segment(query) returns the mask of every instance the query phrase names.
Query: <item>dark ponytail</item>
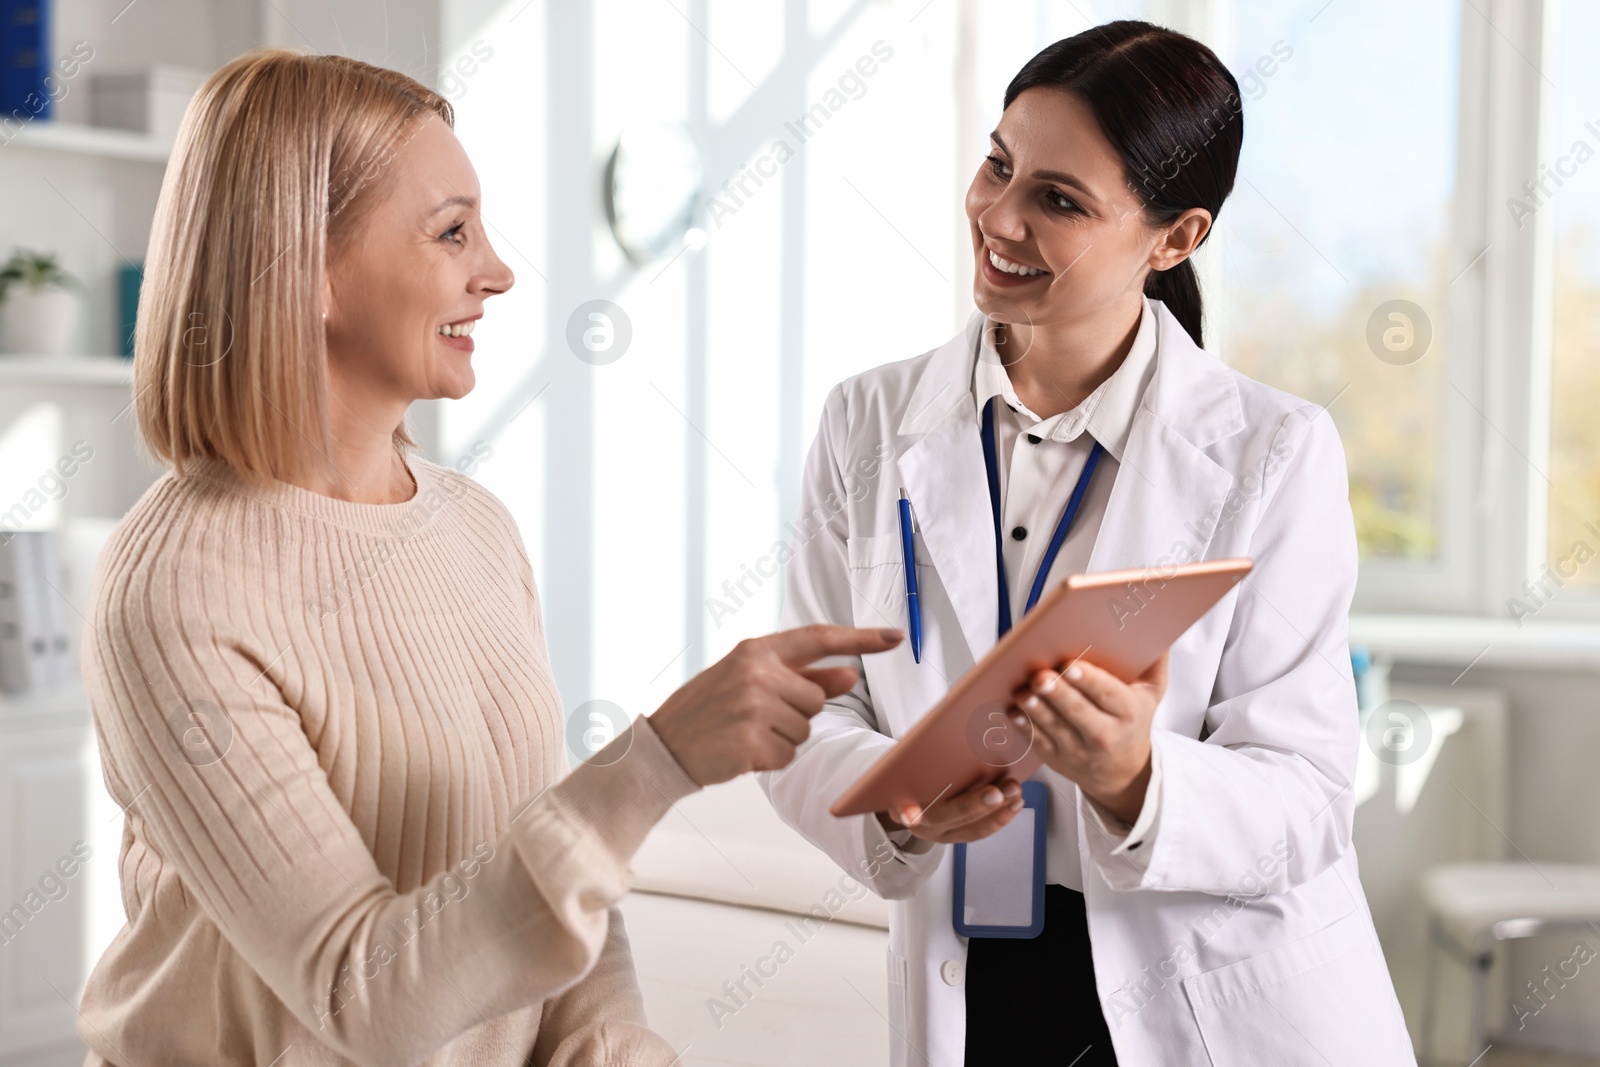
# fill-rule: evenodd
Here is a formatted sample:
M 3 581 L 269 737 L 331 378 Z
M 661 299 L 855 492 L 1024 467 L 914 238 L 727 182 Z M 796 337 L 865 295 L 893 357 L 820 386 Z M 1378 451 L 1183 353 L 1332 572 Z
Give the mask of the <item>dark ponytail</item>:
M 1128 183 L 1142 202 L 1147 221 L 1154 226 L 1168 225 L 1190 208 L 1205 208 L 1215 220 L 1233 186 L 1243 134 L 1242 102 L 1236 80 L 1210 49 L 1188 36 L 1141 21 L 1124 20 L 1107 23 L 1049 45 L 1026 64 L 1008 85 L 1003 102 L 1007 108 L 1021 92 L 1038 86 L 1069 90 L 1085 101 L 1122 162 Z M 1198 345 L 1202 344 L 1202 297 L 1191 258 L 1168 270 L 1148 274 L 1143 293 L 1163 302 Z
M 1193 339 L 1196 345 L 1203 347 L 1202 329 L 1203 307 L 1198 278 L 1191 259 L 1186 259 L 1175 266 L 1164 271 L 1151 271 L 1146 278 L 1143 288 L 1144 295 L 1162 301 Z

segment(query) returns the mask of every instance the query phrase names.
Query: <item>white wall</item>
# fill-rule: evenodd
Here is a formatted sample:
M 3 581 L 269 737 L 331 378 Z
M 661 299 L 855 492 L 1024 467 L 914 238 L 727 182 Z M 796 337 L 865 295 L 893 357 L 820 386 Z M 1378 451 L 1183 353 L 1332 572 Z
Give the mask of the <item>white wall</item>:
M 398 70 L 432 85 L 441 50 L 441 14 L 438 0 L 257 0 L 260 44 L 305 49 L 343 55 Z

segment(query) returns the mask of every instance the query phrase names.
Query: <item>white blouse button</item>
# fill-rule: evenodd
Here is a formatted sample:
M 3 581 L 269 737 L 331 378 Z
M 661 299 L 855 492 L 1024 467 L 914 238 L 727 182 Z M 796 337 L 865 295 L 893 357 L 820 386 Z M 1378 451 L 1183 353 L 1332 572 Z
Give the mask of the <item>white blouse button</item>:
M 947 960 L 942 963 L 940 970 L 941 976 L 947 985 L 955 986 L 961 984 L 963 977 L 963 966 L 961 962 L 956 960 Z

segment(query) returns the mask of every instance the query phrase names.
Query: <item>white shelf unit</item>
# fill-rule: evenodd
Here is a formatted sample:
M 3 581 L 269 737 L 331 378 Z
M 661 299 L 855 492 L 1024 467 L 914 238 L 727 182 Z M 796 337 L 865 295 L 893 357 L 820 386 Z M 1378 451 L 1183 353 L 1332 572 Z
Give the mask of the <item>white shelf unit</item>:
M 81 1064 L 85 1050 L 76 1035 L 75 1001 L 88 973 L 89 958 L 105 939 L 102 901 L 115 898 L 118 824 L 100 810 L 111 803 L 100 785 L 87 700 L 74 660 L 73 680 L 51 692 L 0 695 L 0 912 L 18 926 L 14 908 L 81 841 L 94 848 L 64 897 L 49 902 L 0 940 L 0 1067 Z M 33 122 L 0 146 L 0 184 L 11 194 L 0 208 L 0 255 L 13 246 L 55 250 L 88 287 L 82 346 L 98 354 L 115 345 L 116 268 L 141 257 L 170 147 L 145 135 L 66 123 Z M 0 438 L 45 404 L 59 413 L 33 425 L 52 425 L 56 440 L 29 439 L 18 454 L 0 458 L 12 476 L 0 501 L 0 521 L 12 514 L 51 467 L 80 441 L 93 447 L 92 459 L 78 464 L 57 502 L 56 539 L 68 572 L 69 618 L 80 626 L 97 541 L 160 474 L 138 447 L 131 404 L 133 361 L 109 354 L 69 355 L 0 354 Z
M 32 121 L 20 129 L 6 145 L 38 151 L 72 153 L 103 158 L 165 164 L 170 155 L 171 146 L 145 134 L 86 125 L 48 121 Z
M 81 681 L 75 680 L 48 691 L 24 693 L 0 693 L 0 721 L 14 727 L 17 723 L 48 720 L 57 722 L 75 715 L 84 709 L 86 697 Z
M 147 134 L 54 120 L 31 120 L 0 141 L 0 185 L 11 194 L 0 208 L 0 257 L 17 247 L 55 252 L 63 266 L 87 286 L 81 344 L 88 355 L 73 357 L 80 363 L 101 352 L 116 352 L 119 291 L 116 268 L 138 260 L 147 241 L 149 224 L 172 145 Z M 31 360 L 36 357 L 0 354 L 0 360 Z M 82 385 L 82 378 L 68 377 L 66 383 Z M 0 385 L 14 380 L 4 375 Z
M 29 386 L 48 387 L 93 387 L 124 390 L 132 385 L 132 360 L 116 356 L 37 356 L 10 354 L 0 354 L 0 388 Z

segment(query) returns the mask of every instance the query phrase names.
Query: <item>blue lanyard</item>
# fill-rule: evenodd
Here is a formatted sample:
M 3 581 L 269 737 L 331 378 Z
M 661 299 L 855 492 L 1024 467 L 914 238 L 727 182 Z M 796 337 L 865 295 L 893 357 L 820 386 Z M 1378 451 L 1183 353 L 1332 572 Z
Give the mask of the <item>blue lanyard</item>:
M 996 393 L 984 408 L 981 433 L 995 533 L 998 582 L 998 628 L 1000 637 L 1004 637 L 1012 625 L 1009 588 L 1003 552 L 1003 524 L 994 428 L 994 405 L 1001 398 Z M 1056 527 L 1046 552 L 1040 563 L 1023 612 L 1033 608 L 1041 596 L 1047 576 L 1065 540 L 1104 448 L 1096 441 L 1072 492 L 1065 510 Z

